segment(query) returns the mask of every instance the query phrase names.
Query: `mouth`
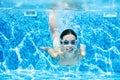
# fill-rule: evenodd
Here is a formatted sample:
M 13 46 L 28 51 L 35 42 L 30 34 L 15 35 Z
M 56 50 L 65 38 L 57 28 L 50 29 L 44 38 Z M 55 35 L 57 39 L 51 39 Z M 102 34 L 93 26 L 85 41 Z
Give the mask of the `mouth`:
M 68 48 L 66 49 L 68 52 L 72 52 L 73 50 L 73 48 Z

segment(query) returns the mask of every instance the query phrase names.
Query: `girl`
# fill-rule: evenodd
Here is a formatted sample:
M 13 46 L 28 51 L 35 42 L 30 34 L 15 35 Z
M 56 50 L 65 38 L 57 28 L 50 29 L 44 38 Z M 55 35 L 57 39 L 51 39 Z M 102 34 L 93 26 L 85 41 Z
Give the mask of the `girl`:
M 41 47 L 42 49 L 48 52 L 51 56 L 52 57 L 56 59 L 60 65 L 67 66 L 75 65 L 76 63 L 80 61 L 80 59 L 84 57 L 86 54 L 86 50 L 85 52 L 86 46 L 82 44 L 79 46 L 81 46 L 80 49 L 77 49 L 77 36 L 75 32 L 71 29 L 67 29 L 62 32 L 59 38 L 59 34 L 57 30 L 56 24 L 56 20 L 55 16 L 53 12 L 52 11 L 49 15 L 49 19 L 50 27 L 52 34 L 53 40 L 53 44 L 54 48 L 46 47 Z

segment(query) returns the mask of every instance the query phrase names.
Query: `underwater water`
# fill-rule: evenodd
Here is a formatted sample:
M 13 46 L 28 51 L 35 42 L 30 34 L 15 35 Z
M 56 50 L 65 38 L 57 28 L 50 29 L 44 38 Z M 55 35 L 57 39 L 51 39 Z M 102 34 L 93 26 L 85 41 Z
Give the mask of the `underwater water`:
M 115 80 L 120 79 L 119 73 L 120 71 L 120 15 L 118 11 L 116 17 L 107 17 L 104 15 L 102 15 L 106 12 L 97 12 L 87 11 L 89 12 L 79 11 L 67 10 L 60 12 L 56 13 L 58 31 L 61 32 L 65 29 L 68 28 L 74 29 L 78 36 L 79 44 L 81 43 L 86 45 L 86 56 L 77 64 L 73 66 L 67 67 L 60 66 L 53 58 L 51 58 L 49 54 L 39 48 L 42 46 L 46 46 L 53 47 L 52 39 L 48 18 L 48 12 L 51 10 L 33 10 L 33 12 L 30 12 L 30 15 L 25 15 L 26 11 L 32 11 L 28 9 L 1 9 L 0 12 L 0 80 L 29 80 L 34 79 L 32 80 L 49 79 L 73 79 L 78 80 L 76 79 L 85 80 Z M 31 13 L 36 15 L 31 16 Z M 80 47 L 78 44 L 78 48 Z

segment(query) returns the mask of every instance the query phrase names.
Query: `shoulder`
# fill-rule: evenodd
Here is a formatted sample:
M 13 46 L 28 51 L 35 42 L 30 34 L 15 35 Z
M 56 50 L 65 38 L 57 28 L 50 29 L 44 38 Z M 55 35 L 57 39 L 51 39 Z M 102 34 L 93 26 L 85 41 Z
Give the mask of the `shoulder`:
M 63 54 L 63 51 L 59 48 L 53 50 L 55 51 L 55 52 L 59 54 Z
M 80 49 L 76 49 L 75 52 L 76 54 L 80 54 Z

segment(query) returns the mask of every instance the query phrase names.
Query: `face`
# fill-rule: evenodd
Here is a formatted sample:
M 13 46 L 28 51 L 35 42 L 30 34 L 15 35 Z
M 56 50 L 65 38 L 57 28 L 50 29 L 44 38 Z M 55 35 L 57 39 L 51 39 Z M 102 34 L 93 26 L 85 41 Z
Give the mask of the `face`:
M 61 46 L 62 50 L 66 53 L 70 53 L 74 51 L 75 51 L 75 50 L 77 46 L 77 40 L 76 40 L 74 35 L 70 34 L 66 35 L 63 37 L 63 40 L 61 40 Z

